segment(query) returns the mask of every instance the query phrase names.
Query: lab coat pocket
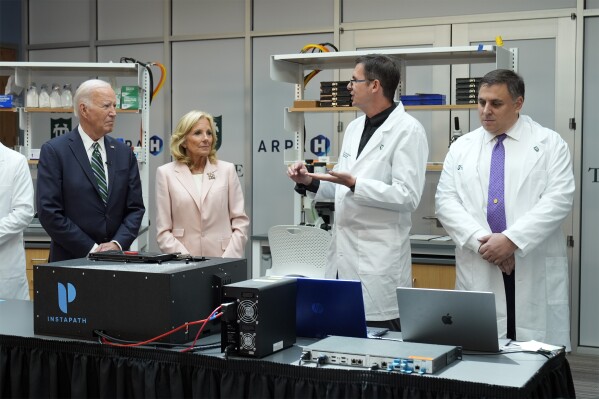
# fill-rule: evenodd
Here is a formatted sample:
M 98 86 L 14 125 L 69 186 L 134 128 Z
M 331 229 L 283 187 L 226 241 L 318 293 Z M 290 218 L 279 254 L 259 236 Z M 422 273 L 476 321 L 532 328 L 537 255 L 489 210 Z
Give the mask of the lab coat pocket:
M 184 229 L 173 229 L 172 232 L 173 236 L 179 238 L 184 236 Z
M 12 191 L 10 186 L 0 186 L 0 218 L 7 216 L 11 212 Z
M 389 230 L 363 230 L 357 232 L 358 240 L 358 264 L 359 274 L 364 275 L 384 275 L 389 274 L 389 269 L 400 266 L 397 260 L 400 249 L 394 242 L 398 235 Z
M 546 293 L 548 305 L 561 305 L 568 304 L 568 276 L 567 257 L 548 257 L 546 260 Z
M 456 197 L 470 214 L 481 212 L 483 212 L 486 205 L 485 202 L 482 189 L 479 190 L 480 184 L 478 177 L 460 171 L 455 173 L 455 183 Z
M 381 181 L 388 184 L 391 184 L 392 175 L 391 174 L 391 166 L 389 162 L 378 160 L 368 160 L 368 164 L 360 170 L 358 176 L 361 177 Z
M 547 185 L 547 172 L 544 170 L 536 170 L 532 171 L 528 179 L 529 181 L 528 185 L 530 190 L 524 198 L 529 198 L 532 204 L 538 202 L 542 197 Z
M 456 267 L 456 276 L 455 289 L 462 290 L 474 289 L 470 287 L 476 287 L 476 291 L 480 289 L 480 283 L 487 280 L 486 275 L 488 271 L 488 267 L 485 266 L 486 262 L 483 261 L 478 253 L 463 248 L 461 249 L 456 249 L 455 257 L 456 263 L 461 266 Z

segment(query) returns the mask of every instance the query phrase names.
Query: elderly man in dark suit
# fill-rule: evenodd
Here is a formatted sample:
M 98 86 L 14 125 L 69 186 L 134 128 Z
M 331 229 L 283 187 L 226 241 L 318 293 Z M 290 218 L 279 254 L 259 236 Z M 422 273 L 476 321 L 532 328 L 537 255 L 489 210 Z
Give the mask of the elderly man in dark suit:
M 100 80 L 92 79 L 81 84 L 74 96 L 74 115 L 79 118 L 79 126 L 70 132 L 47 142 L 41 147 L 37 183 L 37 209 L 40 222 L 51 238 L 50 262 L 85 257 L 91 252 L 111 250 L 127 250 L 137 237 L 145 210 L 143 202 L 140 178 L 136 159 L 130 147 L 106 135 L 113 130 L 116 114 L 116 94 L 108 83 Z

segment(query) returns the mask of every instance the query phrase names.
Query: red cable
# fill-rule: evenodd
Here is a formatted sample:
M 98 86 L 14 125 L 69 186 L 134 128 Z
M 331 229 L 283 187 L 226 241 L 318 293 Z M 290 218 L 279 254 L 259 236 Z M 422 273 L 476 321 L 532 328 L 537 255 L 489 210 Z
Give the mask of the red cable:
M 172 334 L 178 331 L 191 325 L 195 325 L 203 323 L 195 339 L 194 339 L 192 347 L 186 350 L 190 350 L 194 346 L 196 341 L 204 327 L 209 320 L 220 317 L 223 314 L 221 313 L 214 315 L 217 311 L 221 309 L 222 305 L 221 305 L 214 309 L 208 318 L 187 323 L 182 324 L 176 328 L 169 331 L 158 336 L 142 342 L 127 344 L 122 344 L 110 342 L 106 338 L 102 337 L 101 342 L 108 345 L 118 347 L 135 347 L 149 344 Z
M 187 352 L 193 349 L 197 340 L 204 328 L 208 321 L 212 319 L 215 312 L 216 312 L 222 308 L 222 304 L 213 311 L 207 319 L 205 319 L 201 327 L 196 335 L 194 340 L 191 346 L 190 347 L 183 350 L 180 352 Z M 215 318 L 219 318 L 218 317 L 222 316 L 222 312 L 213 317 Z

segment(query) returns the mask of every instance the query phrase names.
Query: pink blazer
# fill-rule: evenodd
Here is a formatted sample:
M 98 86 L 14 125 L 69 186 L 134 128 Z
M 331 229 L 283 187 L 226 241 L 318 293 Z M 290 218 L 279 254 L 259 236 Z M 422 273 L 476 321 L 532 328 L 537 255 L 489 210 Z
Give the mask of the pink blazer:
M 156 175 L 156 216 L 157 240 L 160 250 L 164 253 L 180 252 L 198 256 L 241 258 L 245 256 L 244 252 L 249 226 L 249 219 L 244 210 L 244 198 L 234 164 L 218 160 L 216 164 L 207 163 L 203 174 L 202 193 L 198 192 L 189 168 L 183 163 L 175 161 L 158 167 Z

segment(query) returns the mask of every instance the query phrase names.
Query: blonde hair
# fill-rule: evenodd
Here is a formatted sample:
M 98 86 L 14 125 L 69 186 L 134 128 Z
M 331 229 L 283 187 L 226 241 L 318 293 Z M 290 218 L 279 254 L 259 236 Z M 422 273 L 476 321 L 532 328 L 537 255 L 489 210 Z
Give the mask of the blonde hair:
M 216 151 L 217 140 L 216 133 L 216 126 L 213 117 L 208 113 L 197 110 L 193 110 L 182 116 L 178 123 L 175 130 L 172 135 L 170 146 L 171 154 L 176 161 L 185 163 L 188 167 L 192 167 L 192 159 L 187 155 L 187 151 L 183 146 L 186 136 L 201 119 L 206 119 L 208 122 L 213 135 L 212 147 L 208 156 L 209 163 L 215 164 L 217 160 Z

